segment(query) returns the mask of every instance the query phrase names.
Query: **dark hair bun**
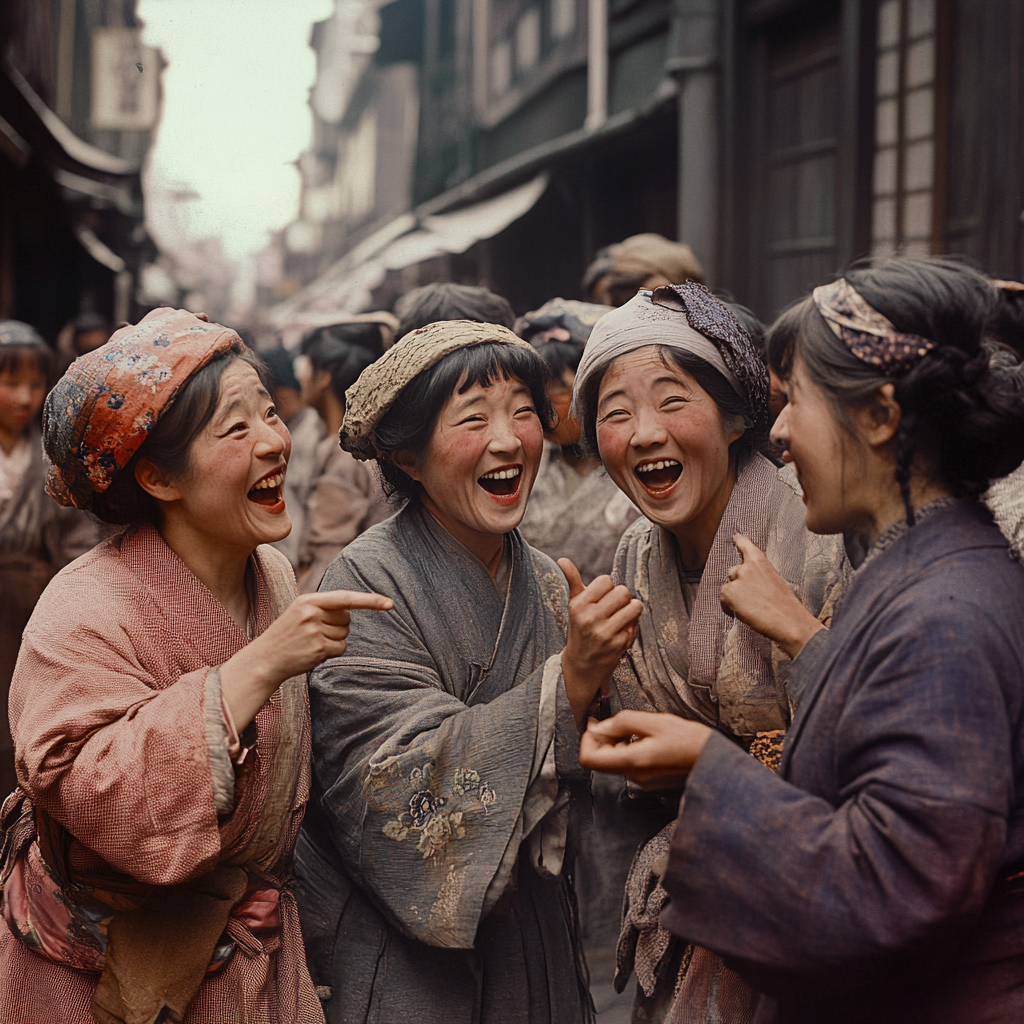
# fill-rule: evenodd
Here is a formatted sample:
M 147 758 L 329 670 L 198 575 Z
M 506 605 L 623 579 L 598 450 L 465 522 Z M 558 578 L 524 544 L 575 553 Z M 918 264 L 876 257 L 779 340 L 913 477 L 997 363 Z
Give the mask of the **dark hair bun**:
M 888 318 L 899 331 L 919 334 L 936 342 L 938 347 L 895 381 L 895 397 L 902 410 L 898 462 L 906 464 L 916 453 L 926 458 L 934 473 L 957 493 L 981 493 L 992 479 L 1004 476 L 1024 462 L 1024 401 L 1013 379 L 990 368 L 993 350 L 986 338 L 986 327 L 999 300 L 995 289 L 982 274 L 950 258 L 919 258 L 901 257 L 850 270 L 845 277 L 872 307 Z

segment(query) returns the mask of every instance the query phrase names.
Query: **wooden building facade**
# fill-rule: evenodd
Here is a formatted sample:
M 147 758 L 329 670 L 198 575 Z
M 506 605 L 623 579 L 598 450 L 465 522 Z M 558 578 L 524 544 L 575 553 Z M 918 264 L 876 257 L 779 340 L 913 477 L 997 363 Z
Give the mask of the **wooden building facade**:
M 410 209 L 346 228 L 344 247 L 321 258 L 320 280 L 293 303 L 297 310 L 311 295 L 325 309 L 356 275 L 379 306 L 414 285 L 438 279 L 487 284 L 523 311 L 555 295 L 578 296 L 583 272 L 598 248 L 648 230 L 687 242 L 701 259 L 710 285 L 727 290 L 766 319 L 861 256 L 897 253 L 961 253 L 993 276 L 1018 280 L 1024 272 L 1024 0 L 393 0 L 375 6 L 380 41 L 372 61 L 380 70 L 400 64 L 417 95 L 418 125 L 409 153 Z M 524 213 L 517 199 L 532 180 L 543 184 Z

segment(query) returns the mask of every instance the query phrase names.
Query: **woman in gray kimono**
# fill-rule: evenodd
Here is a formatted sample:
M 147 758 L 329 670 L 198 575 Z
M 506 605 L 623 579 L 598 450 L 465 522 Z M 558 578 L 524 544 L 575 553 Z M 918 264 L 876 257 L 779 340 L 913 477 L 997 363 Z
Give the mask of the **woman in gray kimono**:
M 450 320 L 408 334 L 363 374 L 347 394 L 341 443 L 360 460 L 375 458 L 388 490 L 408 501 L 400 513 L 355 539 L 327 570 L 321 589 L 371 584 L 395 602 L 382 621 L 359 620 L 352 627 L 345 656 L 310 674 L 315 792 L 295 861 L 308 957 L 329 1021 L 568 1024 L 591 1019 L 586 973 L 577 941 L 567 822 L 571 790 L 586 780 L 577 763 L 578 729 L 633 635 L 640 605 L 606 576 L 585 588 L 570 561 L 560 563 L 571 585 L 548 557 L 524 544 L 516 529 L 538 471 L 545 427 L 550 425 L 543 364 L 530 346 L 500 326 Z
M 771 331 L 768 357 L 787 385 L 789 401 L 772 430 L 804 487 L 807 527 L 818 533 L 857 530 L 870 544 L 828 632 L 805 613 L 787 614 L 788 588 L 756 545 L 741 540 L 745 558 L 721 589 L 722 602 L 768 635 L 788 631 L 798 652 L 790 687 L 799 700 L 778 776 L 765 771 L 704 724 L 631 711 L 590 727 L 580 758 L 594 769 L 625 772 L 641 785 L 662 785 L 666 776 L 690 773 L 664 876 L 671 902 L 664 918 L 672 931 L 716 950 L 764 993 L 749 1019 L 759 1024 L 988 1024 L 1024 1020 L 1024 574 L 978 494 L 1024 460 L 1024 404 L 1013 380 L 992 370 L 983 329 L 995 292 L 979 273 L 948 260 L 901 258 L 851 270 L 787 311 Z
M 733 313 L 702 286 L 693 282 L 643 291 L 595 325 L 576 376 L 574 402 L 588 440 L 616 484 L 644 514 L 622 537 L 612 576 L 644 603 L 637 639 L 614 672 L 613 707 L 670 713 L 705 724 L 773 768 L 793 711 L 787 687 L 790 637 L 769 641 L 722 609 L 718 591 L 740 559 L 733 537 L 741 533 L 759 543 L 790 586 L 787 608 L 827 624 L 848 569 L 840 537 L 816 538 L 806 530 L 799 487 L 789 470 L 780 470 L 758 451 L 767 433 L 768 373 Z M 626 801 L 630 817 L 645 817 L 648 841 L 638 853 L 629 875 L 615 982 L 621 992 L 634 969 L 638 983 L 633 1020 L 699 1024 L 711 1020 L 747 1024 L 755 992 L 711 952 L 674 939 L 658 920 L 668 897 L 659 881 L 679 806 L 678 784 L 656 797 Z

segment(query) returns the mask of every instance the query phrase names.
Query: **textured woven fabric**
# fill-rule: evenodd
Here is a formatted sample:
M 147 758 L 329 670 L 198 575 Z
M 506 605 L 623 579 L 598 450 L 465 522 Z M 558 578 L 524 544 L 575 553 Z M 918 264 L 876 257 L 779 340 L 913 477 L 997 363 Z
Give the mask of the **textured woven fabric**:
M 78 357 L 46 398 L 43 417 L 44 447 L 53 464 L 46 490 L 60 504 L 90 509 L 95 494 L 106 490 L 119 470 L 127 464 L 171 404 L 188 378 L 222 352 L 242 350 L 243 342 L 233 330 L 203 321 L 189 311 L 163 308 L 153 310 L 136 325 L 120 329 L 102 347 Z
M 229 921 L 228 936 L 238 947 L 225 969 L 204 981 L 184 1020 L 193 1024 L 242 1020 L 274 1023 L 323 1021 L 305 964 L 295 905 L 288 886 L 292 852 L 308 792 L 309 719 L 298 737 L 282 733 L 282 691 L 278 691 L 256 716 L 256 741 L 236 780 L 234 814 L 218 821 L 204 722 L 205 682 L 211 666 L 222 664 L 248 640 L 215 598 L 164 543 L 155 529 L 140 529 L 109 540 L 59 574 L 42 597 L 27 629 L 12 689 L 11 711 L 20 783 L 35 803 L 73 837 L 65 857 L 72 876 L 118 873 L 146 885 L 167 886 L 201 876 L 255 844 L 263 851 L 265 885 L 280 886 L 281 929 L 262 942 L 240 918 Z M 25 946 L 0 923 L 0 1021 L 91 1024 L 90 1005 L 99 976 L 48 961 Z M 273 791 L 270 780 L 282 757 L 298 764 L 298 781 L 290 808 L 269 834 L 259 815 Z M 271 572 L 289 571 L 277 551 L 261 547 L 254 562 L 257 629 L 265 630 L 274 617 L 268 580 Z
M 557 567 L 511 531 L 506 542 L 510 572 L 507 587 L 498 587 L 483 565 L 416 502 L 353 541 L 327 572 L 321 587 L 375 591 L 393 598 L 392 611 L 354 615 L 346 655 L 326 662 L 309 675 L 314 727 L 314 769 L 317 791 L 296 850 L 298 898 L 314 982 L 332 991 L 326 1010 L 331 1023 L 414 1021 L 430 1024 L 577 1024 L 591 1017 L 575 925 L 565 813 L 570 788 L 587 782 L 577 760 L 578 736 L 561 680 L 560 663 L 567 617 L 567 585 Z
M 698 281 L 702 279 L 702 267 L 690 247 L 683 243 L 675 242 L 655 233 L 643 233 L 628 237 L 617 247 L 612 266 L 613 273 L 621 275 L 632 275 L 663 276 L 673 283 L 680 283 L 690 280 Z
M 751 422 L 760 430 L 767 433 L 768 419 L 769 375 L 750 338 L 731 310 L 699 283 L 689 282 L 685 284 L 665 286 L 655 289 L 651 295 L 651 301 L 656 305 L 682 310 L 691 327 L 714 343 L 728 369 L 737 380 L 746 399 Z
M 28 324 L 15 320 L 0 320 L 0 346 L 36 347 L 46 348 L 46 342 L 38 332 Z
M 662 304 L 653 304 L 650 291 L 641 291 L 624 305 L 605 315 L 594 328 L 577 371 L 574 385 L 573 404 L 574 414 L 579 416 L 579 396 L 593 374 L 605 369 L 616 359 L 630 352 L 653 345 L 662 345 L 678 348 L 701 358 L 719 372 L 739 395 L 746 397 L 742 385 L 726 364 L 715 344 L 692 327 L 681 310 Z
M 1019 560 L 1024 560 L 1024 465 L 1005 477 L 994 481 L 983 497 L 984 502 L 992 513 L 998 526 L 1009 541 L 1011 550 Z
M 568 332 L 571 340 L 585 345 L 597 321 L 613 307 L 607 305 L 556 298 L 547 302 L 538 309 L 527 313 L 515 321 L 514 330 L 518 336 L 536 345 L 543 343 L 545 332 L 560 329 Z
M 533 352 L 533 348 L 508 329 L 497 325 L 457 320 L 431 324 L 407 334 L 364 372 L 345 395 L 345 415 L 340 434 L 341 446 L 360 460 L 376 458 L 372 432 L 405 387 L 419 374 L 458 349 L 486 343 L 513 344 Z
M 895 374 L 907 371 L 921 358 L 936 347 L 935 341 L 916 334 L 899 332 L 889 320 L 871 307 L 855 289 L 842 277 L 830 284 L 817 287 L 812 294 L 814 303 L 831 330 L 859 360 L 879 368 L 883 373 Z

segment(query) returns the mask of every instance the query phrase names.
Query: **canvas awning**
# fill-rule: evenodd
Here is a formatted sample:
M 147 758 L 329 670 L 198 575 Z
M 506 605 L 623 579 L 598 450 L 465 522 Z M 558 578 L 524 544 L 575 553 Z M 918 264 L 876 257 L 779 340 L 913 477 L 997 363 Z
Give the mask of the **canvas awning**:
M 403 214 L 366 239 L 334 264 L 319 278 L 271 311 L 270 318 L 273 326 L 284 334 L 286 344 L 294 343 L 299 335 L 333 313 L 341 316 L 357 311 L 370 291 L 382 283 L 388 270 L 398 270 L 446 254 L 461 254 L 477 242 L 495 236 L 528 212 L 542 196 L 549 182 L 549 173 L 543 172 L 525 183 L 492 197 L 454 211 L 420 215 L 409 213 Z

